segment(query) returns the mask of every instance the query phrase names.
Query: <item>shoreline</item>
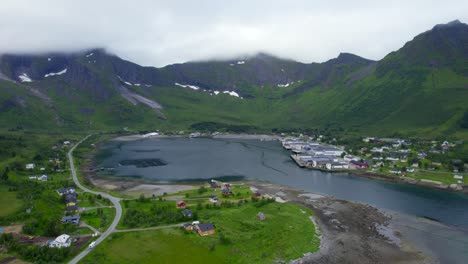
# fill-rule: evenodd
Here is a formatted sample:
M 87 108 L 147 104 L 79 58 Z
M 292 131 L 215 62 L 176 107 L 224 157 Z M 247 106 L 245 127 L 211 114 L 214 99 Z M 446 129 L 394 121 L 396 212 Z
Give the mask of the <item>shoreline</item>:
M 290 261 L 293 263 L 348 263 L 387 263 L 383 260 L 379 262 L 371 256 L 366 256 L 366 262 L 357 257 L 348 261 L 347 256 L 339 252 L 335 252 L 338 248 L 345 249 L 345 252 L 355 251 L 360 257 L 368 251 L 362 252 L 365 248 L 376 244 L 376 251 L 382 250 L 386 252 L 378 255 L 389 257 L 394 263 L 439 263 L 432 259 L 430 251 L 426 250 L 424 243 L 412 238 L 406 239 L 400 230 L 409 231 L 404 229 L 394 230 L 392 234 L 402 236 L 403 243 L 399 246 L 390 243 L 389 239 L 379 233 L 375 226 L 375 222 L 382 226 L 395 226 L 399 227 L 407 225 L 392 224 L 392 217 L 385 216 L 385 212 L 380 209 L 364 204 L 341 200 L 331 196 L 325 196 L 265 181 L 245 179 L 241 181 L 260 190 L 273 189 L 279 190 L 279 193 L 286 193 L 287 197 L 283 197 L 287 201 L 302 204 L 312 209 L 317 214 L 315 220 L 322 236 L 320 251 L 306 255 L 302 259 Z M 147 196 L 180 191 L 189 188 L 198 188 L 198 184 L 194 182 L 159 183 L 143 179 L 123 178 L 97 175 L 95 170 L 86 170 L 87 166 L 93 168 L 94 156 L 102 142 L 99 142 L 93 152 L 85 154 L 90 162 L 82 164 L 83 177 L 87 179 L 93 186 L 135 197 L 142 193 Z M 337 210 L 346 210 L 339 216 L 343 217 L 340 225 L 332 225 L 335 218 L 331 219 L 327 208 L 338 206 Z M 389 181 L 398 182 L 394 178 L 390 178 L 380 175 L 371 175 L 361 172 L 359 176 Z M 356 232 L 360 233 L 350 237 L 347 225 L 356 225 L 352 222 L 360 223 Z M 341 256 L 342 259 L 330 258 L 330 255 Z M 408 216 L 419 221 L 428 221 L 424 219 L 417 220 L 417 216 Z M 369 214 L 378 218 L 370 221 Z M 353 247 L 356 243 L 361 245 L 359 249 Z M 298 194 L 308 194 L 299 198 Z M 315 207 L 320 202 L 319 208 Z M 362 226 L 366 227 L 365 233 Z M 372 233 L 366 233 L 370 229 Z M 278 191 L 272 194 L 277 195 Z M 357 236 L 359 240 L 355 240 Z
M 387 237 L 379 232 L 377 226 L 384 226 L 389 229 L 391 234 L 399 234 L 399 231 L 391 228 L 391 218 L 381 210 L 369 205 L 343 200 L 330 196 L 304 191 L 294 188 L 265 181 L 251 180 L 242 180 L 232 184 L 245 184 L 265 195 L 269 195 L 282 202 L 290 202 L 310 208 L 315 215 L 311 221 L 314 225 L 320 238 L 320 246 L 318 251 L 313 253 L 305 253 L 302 258 L 290 261 L 289 263 L 321 263 L 325 264 L 338 263 L 387 263 L 389 259 L 391 263 L 436 263 L 428 252 L 423 252 L 410 241 L 406 241 L 405 236 L 400 234 L 400 239 L 405 242 L 400 245 L 396 245 Z M 122 194 L 137 197 L 142 194 L 149 196 L 157 193 L 161 196 L 165 190 L 168 193 L 181 191 L 191 188 L 197 188 L 201 185 L 194 183 L 186 183 L 162 184 L 139 180 L 133 181 L 129 179 L 121 180 L 99 176 L 95 176 L 93 182 L 97 188 L 106 188 L 113 184 L 118 188 L 112 190 Z
M 282 137 L 276 135 L 258 134 L 220 134 L 216 135 L 203 136 L 193 137 L 194 138 L 202 138 L 225 139 L 245 139 L 260 140 L 264 140 L 271 141 L 278 140 Z M 191 138 L 187 135 L 165 135 L 147 136 L 139 134 L 132 135 L 120 136 L 109 140 L 120 141 L 129 141 L 147 139 L 170 138 Z
M 334 171 L 324 170 L 322 171 L 332 173 L 336 172 L 341 173 L 346 173 L 360 177 L 376 180 L 381 180 L 390 182 L 406 184 L 419 186 L 436 190 L 458 193 L 468 194 L 468 188 L 454 189 L 445 184 L 440 185 L 429 182 L 422 181 L 421 179 L 417 179 L 400 177 L 395 177 L 390 175 L 367 171 L 358 170 L 346 170 Z M 273 141 L 278 140 L 282 137 L 277 135 L 257 134 L 218 134 L 220 135 L 208 136 L 206 137 L 202 136 L 197 138 L 227 139 L 247 139 L 252 140 Z M 127 142 L 125 141 L 132 141 L 146 139 L 171 138 L 188 138 L 187 134 L 182 136 L 172 135 L 168 136 L 162 135 L 146 137 L 143 135 L 136 134 L 134 135 L 122 136 L 111 139 L 110 140 Z M 308 169 L 315 170 L 310 168 L 304 168 L 297 165 L 302 169 Z

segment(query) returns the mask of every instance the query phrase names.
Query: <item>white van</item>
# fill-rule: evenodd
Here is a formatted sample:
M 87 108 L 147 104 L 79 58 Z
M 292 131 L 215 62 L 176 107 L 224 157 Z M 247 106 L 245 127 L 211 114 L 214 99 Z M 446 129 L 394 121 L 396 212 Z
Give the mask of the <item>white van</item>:
M 94 248 L 96 244 L 96 242 L 92 242 L 89 246 L 90 249 Z

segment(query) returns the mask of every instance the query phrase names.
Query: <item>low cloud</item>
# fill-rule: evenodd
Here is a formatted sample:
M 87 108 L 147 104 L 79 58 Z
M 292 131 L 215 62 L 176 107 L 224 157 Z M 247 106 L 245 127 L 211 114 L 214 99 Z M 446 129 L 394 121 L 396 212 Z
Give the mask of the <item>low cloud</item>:
M 231 57 L 255 53 L 261 51 L 304 62 L 320 62 L 335 57 L 341 52 L 349 52 L 371 59 L 380 59 L 390 52 L 399 48 L 416 35 L 431 28 L 436 24 L 458 19 L 468 22 L 468 1 L 385 1 L 353 1 L 348 3 L 341 1 L 291 1 L 152 1 L 59 1 L 39 1 L 3 0 L 0 8 L 0 53 L 38 53 L 56 51 L 74 51 L 97 47 L 103 47 L 124 58 L 143 65 L 160 66 L 187 61 Z

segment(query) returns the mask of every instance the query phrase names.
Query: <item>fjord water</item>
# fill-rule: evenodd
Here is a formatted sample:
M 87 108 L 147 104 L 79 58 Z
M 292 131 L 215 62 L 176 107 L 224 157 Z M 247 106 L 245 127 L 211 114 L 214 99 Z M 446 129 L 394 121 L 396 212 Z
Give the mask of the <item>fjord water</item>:
M 302 190 L 319 193 L 347 200 L 356 201 L 373 205 L 377 207 L 407 214 L 436 220 L 446 224 L 468 230 L 468 195 L 437 190 L 410 185 L 368 179 L 344 173 L 329 173 L 298 168 L 286 152 L 277 141 L 242 140 L 238 139 L 215 139 L 161 138 L 132 141 L 111 141 L 101 149 L 98 162 L 100 166 L 115 168 L 115 176 L 136 177 L 142 177 L 148 180 L 163 182 L 205 181 L 216 178 L 233 179 L 255 179 L 294 187 Z M 160 159 L 168 165 L 141 168 L 133 165 L 129 166 L 119 166 L 120 161 L 137 159 Z
M 298 168 L 289 156 L 289 152 L 284 150 L 278 141 L 266 141 L 231 139 L 227 140 L 215 139 L 161 138 L 130 141 L 110 141 L 102 147 L 97 156 L 99 167 L 115 168 L 113 176 L 132 177 L 141 177 L 147 180 L 166 182 L 209 181 L 209 179 L 220 178 L 227 180 L 255 179 L 294 187 L 305 191 L 314 192 L 347 200 L 370 204 L 384 211 L 393 217 L 390 225 L 401 231 L 406 238 L 427 254 L 432 256 L 442 263 L 468 263 L 468 195 L 430 189 L 418 186 L 394 183 L 364 178 L 344 173 L 329 173 Z M 146 162 L 154 158 L 154 164 L 165 164 L 167 165 L 149 167 L 123 166 L 119 165 L 121 161 L 142 160 Z M 425 219 L 432 219 L 440 222 L 441 224 Z

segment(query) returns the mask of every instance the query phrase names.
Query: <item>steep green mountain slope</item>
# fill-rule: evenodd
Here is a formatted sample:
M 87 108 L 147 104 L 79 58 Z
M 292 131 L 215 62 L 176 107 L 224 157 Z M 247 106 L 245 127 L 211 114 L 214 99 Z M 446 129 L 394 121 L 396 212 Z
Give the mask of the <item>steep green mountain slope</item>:
M 414 134 L 427 136 L 452 135 L 465 138 L 467 134 L 468 98 L 468 25 L 455 21 L 434 28 L 417 36 L 398 51 L 392 52 L 380 61 L 374 62 L 352 54 L 342 53 L 336 58 L 323 63 L 305 64 L 260 53 L 254 56 L 222 61 L 193 62 L 170 65 L 162 68 L 144 67 L 121 59 L 100 49 L 69 54 L 19 55 L 3 55 L 0 59 L 0 117 L 4 129 L 22 128 L 36 130 L 54 129 L 67 131 L 88 130 L 119 130 L 126 128 L 137 130 L 161 129 L 197 129 L 263 131 L 282 129 L 332 128 L 362 133 L 386 135 L 396 133 Z

